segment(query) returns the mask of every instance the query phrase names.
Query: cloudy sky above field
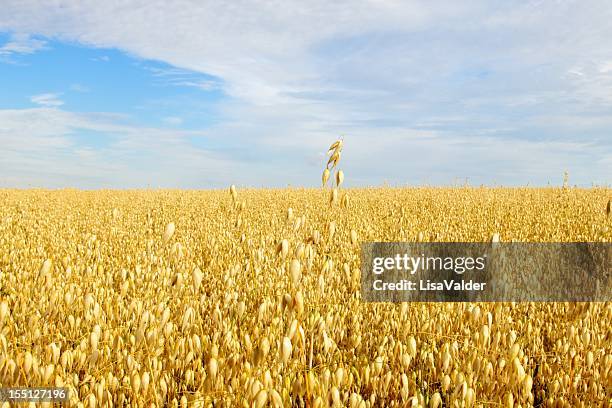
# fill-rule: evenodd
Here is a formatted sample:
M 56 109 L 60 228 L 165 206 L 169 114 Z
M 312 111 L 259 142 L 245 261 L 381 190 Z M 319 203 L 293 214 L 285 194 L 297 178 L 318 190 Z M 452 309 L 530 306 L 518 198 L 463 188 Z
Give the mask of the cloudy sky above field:
M 80 187 L 84 188 L 159 187 L 209 188 L 234 184 L 253 186 L 319 185 L 326 147 L 339 135 L 346 135 L 342 163 L 347 185 L 404 185 L 461 183 L 559 185 L 567 169 L 572 185 L 611 184 L 612 176 L 612 6 L 609 1 L 357 1 L 308 1 L 282 2 L 133 0 L 54 1 L 3 0 L 0 13 L 0 187 Z

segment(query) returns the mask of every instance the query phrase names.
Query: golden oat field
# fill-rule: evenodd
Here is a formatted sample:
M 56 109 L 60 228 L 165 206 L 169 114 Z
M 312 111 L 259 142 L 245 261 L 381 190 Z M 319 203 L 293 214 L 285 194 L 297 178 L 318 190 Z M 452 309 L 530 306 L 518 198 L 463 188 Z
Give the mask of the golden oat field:
M 606 212 L 612 192 L 610 188 L 405 188 L 321 189 L 232 189 L 228 191 L 144 190 L 105 191 L 53 190 L 0 190 L 0 385 L 5 386 L 61 386 L 70 389 L 70 406 L 244 407 L 283 406 L 322 407 L 571 407 L 612 406 L 612 303 L 527 303 L 364 303 L 360 296 L 360 243 L 368 241 L 489 241 L 494 235 L 502 241 L 551 242 L 583 241 L 612 242 L 612 215 Z

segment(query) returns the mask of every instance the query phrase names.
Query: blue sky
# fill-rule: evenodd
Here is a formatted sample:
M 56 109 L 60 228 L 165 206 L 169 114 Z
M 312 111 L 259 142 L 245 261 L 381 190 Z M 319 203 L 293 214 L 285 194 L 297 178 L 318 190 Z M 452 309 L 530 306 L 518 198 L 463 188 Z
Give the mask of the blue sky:
M 466 179 L 472 184 L 535 185 L 560 184 L 567 169 L 572 184 L 587 185 L 612 183 L 612 45 L 612 7 L 607 1 L 574 1 L 474 2 L 460 7 L 457 2 L 393 1 L 288 2 L 282 9 L 270 2 L 241 2 L 229 7 L 227 2 L 95 1 L 50 5 L 45 2 L 7 0 L 0 17 L 0 187 L 53 187 L 110 188 L 156 187 L 215 188 L 235 184 L 242 186 L 318 186 L 326 147 L 341 134 L 346 138 L 342 165 L 348 186 L 450 184 Z
M 0 96 L 0 109 L 24 109 L 39 106 L 59 106 L 72 112 L 112 112 L 124 115 L 126 120 L 141 125 L 163 126 L 167 125 L 198 129 L 213 124 L 219 118 L 214 109 L 216 103 L 223 98 L 222 80 L 206 74 L 180 69 L 159 61 L 145 60 L 115 49 L 89 47 L 73 42 L 64 42 L 38 36 L 38 41 L 44 41 L 44 47 L 31 54 L 7 53 L 0 57 L 3 92 Z M 10 44 L 13 35 L 5 33 L 0 35 L 0 44 Z M 48 97 L 38 102 L 40 94 Z

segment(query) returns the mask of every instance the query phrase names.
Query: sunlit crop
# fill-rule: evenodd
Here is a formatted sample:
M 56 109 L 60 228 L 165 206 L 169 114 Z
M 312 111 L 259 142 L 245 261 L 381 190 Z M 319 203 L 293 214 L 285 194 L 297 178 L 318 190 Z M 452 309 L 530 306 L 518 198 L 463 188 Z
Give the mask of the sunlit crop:
M 0 382 L 2 386 L 68 386 L 72 406 L 224 406 L 228 407 L 299 406 L 318 407 L 441 406 L 610 406 L 612 402 L 612 303 L 575 304 L 563 303 L 363 304 L 360 297 L 360 243 L 366 241 L 502 241 L 611 241 L 610 189 L 544 188 L 400 188 L 338 189 L 345 176 L 337 172 L 329 189 L 243 189 L 233 186 L 229 191 L 86 191 L 0 190 Z

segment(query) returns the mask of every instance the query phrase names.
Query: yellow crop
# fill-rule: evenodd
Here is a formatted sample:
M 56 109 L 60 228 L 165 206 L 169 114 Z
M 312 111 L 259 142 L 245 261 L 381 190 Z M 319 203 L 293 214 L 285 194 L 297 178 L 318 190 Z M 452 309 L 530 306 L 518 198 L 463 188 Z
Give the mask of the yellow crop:
M 609 406 L 612 393 L 612 305 L 608 303 L 576 304 L 562 303 L 370 304 L 360 302 L 360 241 L 612 241 L 612 219 L 607 215 L 610 189 L 545 188 L 388 188 L 350 189 L 346 205 L 329 205 L 329 192 L 318 189 L 250 190 L 233 188 L 223 191 L 31 191 L 0 190 L 0 385 L 5 386 L 67 386 L 72 406 L 209 406 L 244 407 L 259 406 L 357 407 L 380 406 Z M 331 165 L 338 164 L 340 143 L 332 153 Z

